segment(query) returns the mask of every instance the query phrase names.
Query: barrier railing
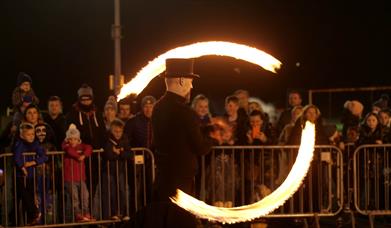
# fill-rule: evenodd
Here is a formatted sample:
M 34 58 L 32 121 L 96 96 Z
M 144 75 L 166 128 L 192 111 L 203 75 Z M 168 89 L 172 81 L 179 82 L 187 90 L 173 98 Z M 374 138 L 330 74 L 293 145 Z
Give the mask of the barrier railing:
M 369 216 L 370 225 L 374 228 L 374 216 L 379 215 L 391 215 L 390 200 L 391 186 L 390 182 L 391 166 L 391 144 L 382 144 L 378 145 L 364 145 L 360 146 L 355 150 L 353 159 L 354 165 L 353 172 L 354 178 L 354 204 L 356 209 L 360 214 Z
M 0 225 L 7 227 L 27 225 L 28 217 L 26 199 L 33 200 L 42 217 L 38 224 L 47 227 L 59 227 L 89 224 L 117 223 L 121 218 L 111 216 L 120 215 L 127 220 L 139 209 L 147 204 L 151 197 L 152 184 L 154 177 L 154 158 L 152 152 L 145 148 L 132 148 L 132 154 L 122 162 L 118 160 L 109 161 L 103 155 L 102 150 L 94 151 L 93 156 L 87 157 L 85 161 L 85 182 L 83 178 L 84 172 L 81 163 L 76 160 L 70 161 L 70 169 L 64 170 L 65 152 L 47 152 L 48 161 L 44 164 L 33 168 L 31 174 L 21 175 L 14 164 L 12 153 L 0 154 L 0 167 L 3 171 L 4 182 L 0 188 L 1 221 Z M 34 157 L 36 153 L 23 153 L 23 159 Z M 90 215 L 96 219 L 86 219 L 81 216 L 77 217 L 78 214 Z M 31 193 L 30 199 L 25 197 Z
M 199 190 L 199 197 L 208 203 L 218 206 L 233 207 L 252 203 L 261 199 L 277 188 L 284 180 L 288 174 L 296 158 L 298 150 L 298 146 L 225 146 L 223 147 L 215 147 L 212 152 L 201 159 L 201 180 L 198 186 Z M 313 217 L 318 218 L 324 216 L 333 216 L 339 213 L 343 208 L 343 155 L 340 149 L 334 146 L 316 146 L 311 167 L 301 187 L 286 203 L 273 213 L 264 217 L 268 218 L 277 217 Z M 318 227 L 320 222 L 316 220 Z
M 318 227 L 320 217 L 337 216 L 344 208 L 352 213 L 352 226 L 355 227 L 353 211 L 369 216 L 372 227 L 374 227 L 374 215 L 391 215 L 390 194 L 390 143 L 385 145 L 370 145 L 360 146 L 356 150 L 352 144 L 343 151 L 333 146 L 316 146 L 310 170 L 301 187 L 287 202 L 273 213 L 263 218 L 277 218 L 314 217 Z M 34 196 L 43 214 L 41 225 L 47 227 L 59 227 L 85 224 L 114 223 L 120 221 L 111 219 L 110 216 L 124 209 L 127 215 L 132 215 L 150 201 L 155 164 L 152 152 L 143 148 L 133 148 L 132 159 L 126 161 L 125 176 L 121 177 L 119 165 L 105 164 L 101 151 L 95 151 L 94 155 L 86 160 L 86 185 L 88 192 L 88 212 L 97 219 L 92 222 L 76 222 L 74 207 L 66 195 L 63 164 L 64 152 L 47 152 L 48 160 L 44 166 L 35 167 L 33 175 Z M 250 204 L 263 198 L 279 186 L 288 174 L 297 156 L 298 146 L 226 146 L 228 147 L 214 147 L 211 153 L 200 158 L 200 174 L 196 179 L 197 197 L 211 205 L 231 207 Z M 23 205 L 17 197 L 16 171 L 11 154 L 0 154 L 0 164 L 4 179 L 0 194 L 1 206 L 1 226 L 22 226 L 26 224 L 26 214 L 22 209 Z M 126 194 L 123 198 L 119 189 L 125 189 Z M 124 179 L 125 187 L 120 186 L 120 178 Z M 24 156 L 35 156 L 32 152 Z M 116 196 L 110 200 L 111 195 Z M 92 166 L 95 161 L 97 166 Z

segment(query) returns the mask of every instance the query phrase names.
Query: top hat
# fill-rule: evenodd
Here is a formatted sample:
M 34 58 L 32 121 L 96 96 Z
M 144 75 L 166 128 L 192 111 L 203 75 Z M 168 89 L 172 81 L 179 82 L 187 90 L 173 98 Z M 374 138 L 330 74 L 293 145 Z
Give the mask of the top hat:
M 169 59 L 166 59 L 166 71 L 161 75 L 162 77 L 171 78 L 180 77 L 195 78 L 199 78 L 199 75 L 193 73 L 193 69 L 194 59 L 188 59 L 173 58 Z

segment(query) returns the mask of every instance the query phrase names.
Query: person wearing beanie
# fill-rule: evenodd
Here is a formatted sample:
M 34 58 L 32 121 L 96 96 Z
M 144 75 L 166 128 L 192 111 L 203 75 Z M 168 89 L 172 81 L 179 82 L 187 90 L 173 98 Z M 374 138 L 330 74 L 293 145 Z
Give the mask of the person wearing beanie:
M 148 148 L 153 151 L 152 142 L 153 138 L 151 117 L 156 100 L 153 96 L 148 95 L 142 98 L 141 105 L 141 111 L 139 112 L 132 118 L 127 121 L 125 127 L 125 133 L 127 136 L 132 147 L 141 147 Z M 149 161 L 150 157 L 146 156 L 145 158 L 146 160 L 145 165 L 146 163 L 146 172 L 148 172 L 145 177 L 151 177 L 150 172 L 151 168 L 150 166 L 151 162 Z M 146 180 L 147 189 L 152 189 L 152 182 L 151 178 Z M 151 202 L 151 192 L 147 190 L 147 202 Z M 140 186 L 143 184 L 141 182 L 137 184 Z M 136 194 L 140 196 L 142 194 Z M 143 202 L 139 200 L 138 202 Z
M 69 126 L 71 124 L 75 124 L 77 128 L 80 132 L 80 137 L 83 142 L 92 146 L 93 149 L 100 149 L 104 147 L 107 138 L 105 124 L 102 116 L 97 110 L 93 100 L 93 92 L 92 88 L 85 84 L 77 91 L 78 99 L 75 103 L 70 111 L 66 116 L 66 126 Z M 91 199 L 92 203 L 93 215 L 97 218 L 100 214 L 100 191 L 98 191 L 98 185 L 100 181 L 99 176 L 94 174 L 92 170 L 98 170 L 99 166 L 99 157 L 92 155 L 90 162 L 86 164 L 87 166 L 87 176 L 90 176 L 92 184 L 90 189 L 91 193 L 90 193 L 93 199 Z
M 69 113 L 66 116 L 66 127 L 73 123 L 77 126 L 81 133 L 81 140 L 86 143 L 92 145 L 94 149 L 98 149 L 103 148 L 106 134 L 105 126 L 102 115 L 98 115 L 96 107 L 93 100 L 93 89 L 84 83 L 77 92 L 78 96 L 78 100 L 73 106 Z
M 156 103 L 156 99 L 152 96 L 148 95 L 148 96 L 143 97 L 141 102 L 141 106 L 143 109 L 145 105 L 154 105 Z
M 23 103 L 23 99 L 26 95 L 31 97 L 32 99 L 31 103 L 38 104 L 39 100 L 31 86 L 32 85 L 32 81 L 31 77 L 27 74 L 23 72 L 18 73 L 17 82 L 17 87 L 13 90 L 12 97 L 12 102 L 15 112 Z
M 152 127 L 151 118 L 156 99 L 152 96 L 149 95 L 142 98 L 141 105 L 141 111 L 137 113 L 134 117 L 127 122 L 125 128 L 125 132 L 128 136 L 132 147 L 145 147 L 151 149 L 152 143 Z
M 85 144 L 81 142 L 80 136 L 80 132 L 74 124 L 71 124 L 66 132 L 66 137 L 62 145 L 63 149 L 65 153 L 64 162 L 64 180 L 65 190 L 72 200 L 71 204 L 73 208 L 68 216 L 73 216 L 76 222 L 87 222 L 96 220 L 89 214 L 89 193 L 87 189 L 86 182 L 86 176 L 84 160 L 92 154 L 92 149 L 91 145 Z
M 93 91 L 91 87 L 86 84 L 84 84 L 79 88 L 78 92 L 78 96 L 80 100 L 81 99 L 88 97 L 86 98 L 89 98 L 93 99 Z
M 110 125 L 113 120 L 116 119 L 117 111 L 117 104 L 116 100 L 114 96 L 110 96 L 107 101 L 104 107 L 104 111 L 103 115 L 105 124 L 106 130 L 109 130 L 110 129 Z

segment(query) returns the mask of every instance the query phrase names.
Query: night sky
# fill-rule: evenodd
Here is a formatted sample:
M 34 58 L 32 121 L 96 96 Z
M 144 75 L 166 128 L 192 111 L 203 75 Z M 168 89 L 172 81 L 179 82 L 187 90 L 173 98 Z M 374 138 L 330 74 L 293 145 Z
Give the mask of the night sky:
M 199 0 L 166 1 L 162 0 L 122 0 L 121 22 L 123 27 L 122 54 L 122 70 L 128 80 L 146 63 L 164 52 L 176 47 L 200 41 L 221 40 L 247 44 L 268 52 L 284 63 L 282 69 L 275 75 L 251 64 L 230 58 L 214 57 L 203 57 L 196 60 L 195 70 L 202 78 L 194 83 L 195 88 L 192 94 L 203 93 L 219 102 L 236 89 L 241 88 L 249 90 L 251 94 L 280 106 L 284 106 L 286 91 L 293 88 L 305 91 L 312 88 L 325 88 L 391 85 L 390 62 L 390 49 L 391 11 L 384 1 L 373 1 L 362 3 L 358 1 L 285 1 L 271 0 L 265 1 Z M 1 36 L 0 41 L 2 88 L 0 92 L 2 110 L 11 103 L 11 93 L 15 86 L 18 72 L 23 71 L 32 76 L 34 89 L 42 101 L 41 108 L 45 108 L 45 104 L 49 95 L 60 95 L 64 100 L 65 106 L 69 107 L 77 98 L 77 90 L 84 81 L 93 87 L 98 104 L 102 107 L 104 100 L 110 93 L 108 86 L 108 75 L 113 73 L 113 42 L 111 38 L 111 26 L 113 22 L 113 0 L 43 0 L 37 1 L 1 0 L 0 5 Z M 148 93 L 159 97 L 165 89 L 162 79 L 155 79 L 142 95 Z

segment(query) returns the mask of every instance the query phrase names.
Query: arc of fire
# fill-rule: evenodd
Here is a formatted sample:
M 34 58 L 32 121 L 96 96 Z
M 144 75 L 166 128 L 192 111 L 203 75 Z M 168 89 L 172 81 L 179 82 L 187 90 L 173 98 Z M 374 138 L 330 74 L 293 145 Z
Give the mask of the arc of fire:
M 201 218 L 224 223 L 234 223 L 248 221 L 270 213 L 281 205 L 295 193 L 300 186 L 309 169 L 312 160 L 315 141 L 315 129 L 313 123 L 307 122 L 302 134 L 301 142 L 296 161 L 284 182 L 273 192 L 258 202 L 248 205 L 231 208 L 218 207 L 212 206 L 194 198 L 178 189 L 175 197 L 171 198 L 172 202 Z M 168 58 L 195 58 L 207 55 L 227 56 L 253 63 L 267 70 L 275 73 L 277 69 L 281 67 L 281 62 L 272 56 L 258 49 L 241 44 L 221 41 L 212 41 L 208 42 L 202 42 L 176 48 L 169 51 L 159 56 L 143 67 L 131 81 L 124 85 L 119 94 L 117 99 L 120 100 L 131 94 L 139 94 L 149 83 L 153 78 L 165 71 L 165 60 Z

